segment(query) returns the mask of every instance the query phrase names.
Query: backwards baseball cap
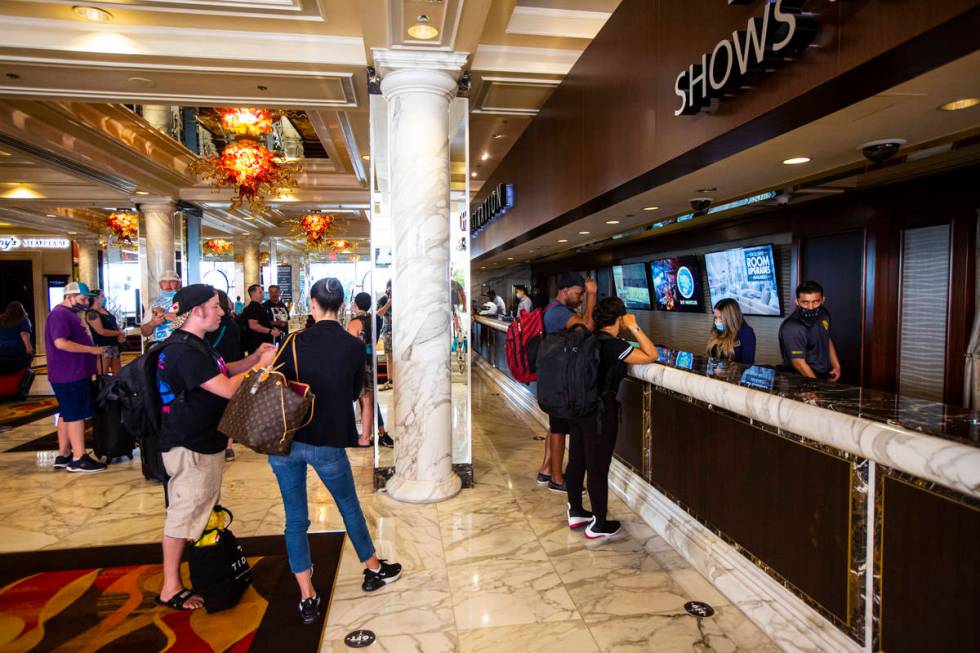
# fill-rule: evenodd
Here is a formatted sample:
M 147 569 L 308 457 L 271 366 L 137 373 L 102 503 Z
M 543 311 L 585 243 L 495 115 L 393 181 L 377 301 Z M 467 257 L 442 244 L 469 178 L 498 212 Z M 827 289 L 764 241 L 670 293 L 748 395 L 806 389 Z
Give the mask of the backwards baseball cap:
M 192 309 L 205 303 L 215 296 L 217 291 L 214 287 L 208 284 L 193 284 L 182 288 L 175 293 L 173 309 L 178 317 L 189 313 Z
M 557 286 L 558 290 L 575 286 L 585 287 L 585 280 L 581 275 L 576 272 L 564 272 L 559 277 Z
M 71 282 L 64 287 L 64 296 L 70 295 L 79 294 L 89 297 L 94 297 L 98 296 L 98 292 L 94 292 L 83 282 Z
M 175 270 L 169 269 L 165 270 L 158 280 L 161 281 L 181 281 Z

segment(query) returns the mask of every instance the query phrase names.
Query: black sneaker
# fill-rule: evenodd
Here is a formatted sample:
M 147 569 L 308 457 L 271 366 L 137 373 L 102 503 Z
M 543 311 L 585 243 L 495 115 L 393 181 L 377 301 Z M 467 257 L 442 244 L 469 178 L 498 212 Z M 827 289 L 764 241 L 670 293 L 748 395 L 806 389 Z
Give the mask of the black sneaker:
M 364 569 L 364 580 L 362 584 L 362 589 L 367 592 L 373 592 L 399 579 L 401 574 L 402 568 L 400 564 L 396 563 L 388 564 L 385 559 L 380 559 L 380 567 L 376 572 L 369 569 Z
M 586 526 L 594 519 L 594 514 L 581 508 L 577 509 L 573 509 L 570 504 L 567 504 L 567 515 L 569 528 L 576 529 Z
M 313 597 L 306 599 L 300 601 L 299 606 L 300 615 L 304 625 L 309 625 L 315 622 L 320 616 L 320 600 L 319 596 L 313 596 Z
M 567 484 L 564 482 L 560 484 L 555 483 L 553 480 L 549 479 L 547 485 L 548 490 L 557 493 L 567 493 Z
M 66 455 L 64 456 L 58 455 L 55 459 L 53 466 L 54 469 L 61 469 L 66 468 L 71 460 L 70 456 Z
M 394 442 L 390 435 L 386 432 L 382 435 L 381 435 L 378 441 L 382 447 L 390 448 L 394 448 Z
M 93 460 L 88 454 L 84 454 L 80 459 L 71 461 L 67 463 L 66 468 L 68 472 L 93 473 L 105 471 L 108 467 L 104 464 Z
M 543 473 L 542 471 L 537 474 L 536 482 L 540 485 L 547 485 L 551 480 L 551 476 Z
M 609 538 L 619 533 L 621 529 L 620 522 L 613 520 L 607 520 L 601 525 L 598 524 L 594 516 L 591 521 L 584 531 L 585 537 L 591 540 Z

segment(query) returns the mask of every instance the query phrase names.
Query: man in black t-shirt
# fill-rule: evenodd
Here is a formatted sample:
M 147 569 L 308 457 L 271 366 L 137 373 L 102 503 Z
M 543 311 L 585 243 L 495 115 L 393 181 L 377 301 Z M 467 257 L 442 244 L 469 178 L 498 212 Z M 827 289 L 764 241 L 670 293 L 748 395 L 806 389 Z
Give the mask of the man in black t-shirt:
M 288 335 L 289 308 L 281 299 L 279 286 L 275 285 L 270 285 L 268 289 L 269 299 L 262 304 L 269 312 L 273 326 L 280 330 L 283 336 Z
M 194 284 L 181 289 L 174 298 L 176 330 L 159 354 L 157 369 L 157 386 L 161 403 L 160 444 L 165 468 L 169 477 L 167 489 L 168 504 L 163 539 L 164 582 L 156 601 L 171 608 L 193 610 L 203 606 L 203 600 L 183 586 L 179 571 L 181 558 L 187 541 L 194 541 L 201 536 L 219 497 L 227 438 L 217 430 L 228 399 L 232 397 L 250 368 L 270 365 L 275 355 L 275 348 L 268 344 L 259 346 L 256 352 L 243 360 L 228 364 L 204 339 L 206 334 L 218 329 L 223 314 L 216 289 L 206 284 Z
M 273 343 L 281 334 L 281 330 L 274 325 L 272 315 L 268 308 L 263 303 L 264 291 L 261 285 L 255 284 L 248 288 L 248 294 L 250 298 L 250 302 L 241 315 L 240 320 L 243 332 L 243 343 L 245 351 L 250 352 L 256 351 L 262 343 Z

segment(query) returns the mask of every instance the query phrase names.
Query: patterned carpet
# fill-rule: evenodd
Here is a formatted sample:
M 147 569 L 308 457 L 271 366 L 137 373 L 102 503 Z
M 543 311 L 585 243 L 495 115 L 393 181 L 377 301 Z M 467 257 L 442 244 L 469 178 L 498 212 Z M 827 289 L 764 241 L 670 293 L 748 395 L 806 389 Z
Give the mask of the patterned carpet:
M 0 403 L 0 425 L 8 427 L 14 427 L 29 423 L 40 418 L 53 415 L 58 412 L 58 404 L 54 396 L 32 396 L 22 401 L 16 401 Z
M 297 611 L 298 589 L 288 566 L 282 535 L 240 538 L 252 570 L 253 583 L 237 607 L 210 615 L 203 611 L 175 611 L 154 603 L 162 581 L 159 543 L 17 553 L 0 556 L 0 651 L 79 651 L 109 653 L 179 651 L 183 653 L 318 652 L 325 623 L 303 627 Z M 316 569 L 315 586 L 327 609 L 344 540 L 344 533 L 320 533 L 309 536 Z M 187 565 L 182 570 L 188 587 Z

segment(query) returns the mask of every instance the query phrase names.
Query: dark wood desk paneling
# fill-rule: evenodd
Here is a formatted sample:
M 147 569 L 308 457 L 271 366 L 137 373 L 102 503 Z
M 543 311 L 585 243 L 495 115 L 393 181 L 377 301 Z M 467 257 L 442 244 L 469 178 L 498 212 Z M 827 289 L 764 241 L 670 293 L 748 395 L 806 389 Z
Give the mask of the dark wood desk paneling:
M 980 620 L 977 615 L 980 596 L 980 511 L 886 476 L 884 483 L 884 504 L 882 566 L 881 650 L 890 653 L 962 652 L 980 650 Z
M 621 397 L 623 402 L 621 409 L 619 426 L 615 449 L 616 456 L 642 474 L 643 466 L 643 393 L 644 383 L 628 377 L 623 383 Z
M 654 391 L 652 402 L 652 481 L 679 501 L 709 527 L 724 534 L 841 620 L 847 620 L 849 516 L 851 466 L 848 462 L 775 435 L 706 408 Z

